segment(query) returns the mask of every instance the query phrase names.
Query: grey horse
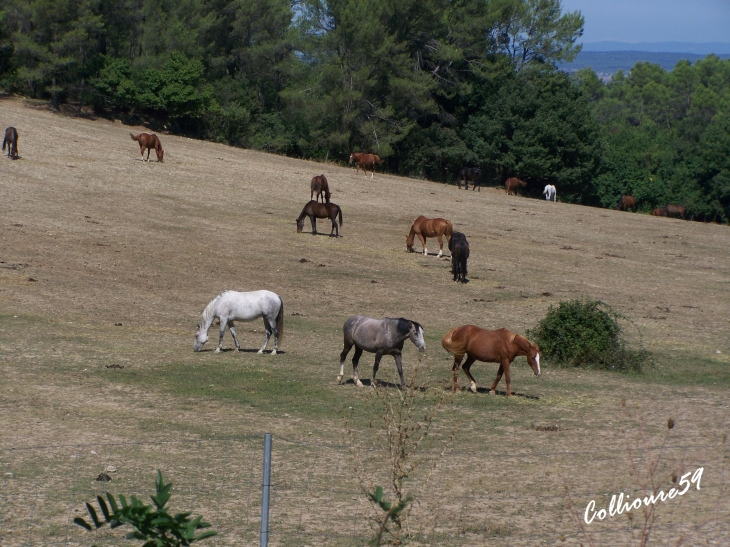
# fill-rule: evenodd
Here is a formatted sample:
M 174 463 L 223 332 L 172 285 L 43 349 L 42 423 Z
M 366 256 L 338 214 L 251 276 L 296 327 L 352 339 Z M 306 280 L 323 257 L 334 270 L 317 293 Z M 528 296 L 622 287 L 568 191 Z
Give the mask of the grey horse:
M 393 318 L 375 319 L 360 314 L 347 319 L 343 326 L 344 346 L 340 356 L 340 371 L 337 382 L 342 383 L 344 375 L 344 362 L 351 348 L 355 346 L 355 352 L 352 360 L 353 368 L 353 379 L 358 387 L 364 386 L 358 376 L 357 369 L 358 363 L 363 351 L 375 353 L 375 359 L 371 387 L 376 385 L 375 377 L 383 355 L 392 355 L 395 359 L 402 386 L 405 387 L 402 365 L 402 351 L 405 340 L 409 338 L 420 351 L 424 351 L 426 347 L 423 337 L 424 332 L 422 326 L 417 322 L 402 318 Z

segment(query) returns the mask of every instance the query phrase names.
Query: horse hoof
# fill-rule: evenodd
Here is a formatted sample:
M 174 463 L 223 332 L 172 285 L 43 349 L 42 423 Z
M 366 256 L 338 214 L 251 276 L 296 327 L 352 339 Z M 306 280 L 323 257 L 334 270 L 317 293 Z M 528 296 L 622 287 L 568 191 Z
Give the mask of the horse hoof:
M 364 387 L 364 385 L 359 379 L 357 380 L 356 381 L 356 386 L 359 387 Z
M 216 348 L 214 351 L 214 353 L 221 353 L 221 349 L 220 348 Z
M 489 395 L 494 395 L 496 391 L 492 389 L 491 389 L 486 393 Z
M 343 381 L 343 376 L 339 375 L 337 377 L 337 383 L 341 385 Z
M 277 354 L 277 350 L 275 349 L 274 349 L 271 354 L 271 355 L 275 355 Z
M 263 350 L 260 350 L 256 353 L 260 354 L 263 354 Z
M 474 393 L 477 393 L 477 388 L 475 384 L 472 384 L 470 387 L 470 391 Z

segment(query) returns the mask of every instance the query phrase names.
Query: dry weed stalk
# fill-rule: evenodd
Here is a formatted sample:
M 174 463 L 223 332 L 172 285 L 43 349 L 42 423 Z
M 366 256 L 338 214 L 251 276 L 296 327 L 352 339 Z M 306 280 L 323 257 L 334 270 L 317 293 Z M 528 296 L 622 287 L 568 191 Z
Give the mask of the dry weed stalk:
M 392 504 L 404 507 L 402 513 L 392 520 L 396 528 L 390 533 L 395 544 L 401 543 L 404 529 L 408 530 L 408 518 L 411 507 L 407 502 L 413 497 L 407 494 L 407 481 L 415 478 L 416 470 L 423 467 L 426 461 L 425 446 L 436 439 L 433 428 L 436 417 L 453 398 L 450 392 L 440 389 L 435 400 L 429 398 L 428 383 L 420 383 L 421 356 L 407 383 L 409 387 L 404 390 L 397 388 L 391 376 L 386 374 L 386 384 L 370 389 L 365 398 L 365 411 L 367 415 L 370 436 L 366 441 L 370 446 L 365 446 L 361 437 L 362 431 L 353 429 L 351 417 L 345 417 L 345 428 L 356 463 L 355 470 L 359 486 L 371 502 L 374 521 L 382 536 L 383 515 L 371 494 L 377 490 L 381 471 L 387 473 L 390 493 L 395 499 Z M 439 454 L 435 456 L 422 486 L 426 484 L 436 463 L 450 445 L 458 427 L 454 424 L 442 423 L 440 429 L 450 428 Z

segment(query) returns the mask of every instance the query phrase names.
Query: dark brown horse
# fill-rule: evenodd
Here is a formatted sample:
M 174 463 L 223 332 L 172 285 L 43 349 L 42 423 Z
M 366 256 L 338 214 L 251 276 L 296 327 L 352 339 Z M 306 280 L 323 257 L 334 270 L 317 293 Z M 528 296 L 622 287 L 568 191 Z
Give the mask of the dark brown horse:
M 332 229 L 330 235 L 335 237 L 339 237 L 339 232 L 337 220 L 339 214 L 339 227 L 343 222 L 341 208 L 336 204 L 330 202 L 322 203 L 312 200 L 305 205 L 296 221 L 297 225 L 297 233 L 301 233 L 303 229 L 304 218 L 309 216 L 312 227 L 312 234 L 317 235 L 316 224 L 316 218 L 330 218 L 332 225 Z
M 451 239 L 449 241 L 448 246 L 451 253 L 452 265 L 453 281 L 460 281 L 467 284 L 467 260 L 470 254 L 469 245 L 465 235 L 460 232 L 453 232 Z
M 371 178 L 373 178 L 375 170 L 376 163 L 383 163 L 384 160 L 380 159 L 378 155 L 365 153 L 351 153 L 349 160 L 350 166 L 355 160 L 356 164 L 356 175 L 359 174 L 359 168 L 363 168 L 364 173 L 366 177 L 366 167 L 370 167 L 371 171 Z
M 155 150 L 158 162 L 163 162 L 164 151 L 160 141 L 156 134 L 141 133 L 137 135 L 130 133 L 131 139 L 139 143 L 141 155 L 144 162 L 144 153 L 147 149 L 147 160 L 148 162 L 151 149 Z
M 331 195 L 328 185 L 328 181 L 323 173 L 322 175 L 314 176 L 311 181 L 310 190 L 311 188 L 310 196 L 310 200 L 314 199 L 315 201 L 319 201 L 319 198 L 322 197 L 322 203 L 326 202 L 329 203 Z
M 470 180 L 473 184 L 472 190 L 478 188 L 480 193 L 481 185 L 479 181 L 481 175 L 481 171 L 477 168 L 463 168 L 460 172 L 457 181 L 457 186 L 460 190 L 462 182 L 463 182 L 466 190 L 468 190 Z
M 666 212 L 665 208 L 654 208 L 652 211 L 651 215 L 653 216 L 657 216 L 662 217 L 666 216 Z
M 413 246 L 416 234 L 423 245 L 423 254 L 427 256 L 426 242 L 426 238 L 431 237 L 437 237 L 440 249 L 438 256 L 443 256 L 443 242 L 442 238 L 444 234 L 449 242 L 451 238 L 453 229 L 451 221 L 441 218 L 430 219 L 420 215 L 412 224 L 407 240 L 407 251 L 414 252 Z
M 8 127 L 5 132 L 5 134 L 2 146 L 2 150 L 4 151 L 7 143 L 8 149 L 7 156 L 13 159 L 18 159 L 18 133 L 15 127 Z
M 632 196 L 622 196 L 619 201 L 616 210 L 628 211 L 633 208 L 633 212 L 636 212 L 637 202 L 636 198 Z
M 518 187 L 525 187 L 527 183 L 515 177 L 511 177 L 506 180 L 505 185 L 505 190 L 508 195 L 512 194 L 517 195 Z
M 453 386 L 454 391 L 460 391 L 457 379 L 458 371 L 465 354 L 468 358 L 461 367 L 471 382 L 470 389 L 473 393 L 477 391 L 476 382 L 470 372 L 470 368 L 475 361 L 500 363 L 497 375 L 489 390 L 491 394 L 495 393 L 496 388 L 504 373 L 508 397 L 512 395 L 511 389 L 509 367 L 513 360 L 518 356 L 525 356 L 535 375 L 540 377 L 539 352 L 539 347 L 520 335 L 511 332 L 505 328 L 494 331 L 488 331 L 472 325 L 465 325 L 451 330 L 442 338 L 442 347 L 455 356 L 452 368 Z
M 674 215 L 678 215 L 681 219 L 685 219 L 686 209 L 683 205 L 678 205 L 668 204 L 664 209 L 665 213 L 663 216 L 671 217 Z

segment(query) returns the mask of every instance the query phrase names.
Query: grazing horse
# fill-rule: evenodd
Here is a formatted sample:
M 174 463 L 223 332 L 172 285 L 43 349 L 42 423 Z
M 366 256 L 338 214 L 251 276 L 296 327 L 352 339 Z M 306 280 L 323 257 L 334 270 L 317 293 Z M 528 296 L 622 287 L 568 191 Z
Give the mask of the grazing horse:
M 7 143 L 8 149 L 7 156 L 13 159 L 18 159 L 18 133 L 15 127 L 8 127 L 5 132 L 5 134 L 2 146 L 2 150 L 4 151 Z
M 430 219 L 420 215 L 413 223 L 410 229 L 409 235 L 407 237 L 407 250 L 414 253 L 413 244 L 414 246 L 415 235 L 418 235 L 423 247 L 423 254 L 427 256 L 426 238 L 431 237 L 437 237 L 440 249 L 438 256 L 443 256 L 443 242 L 442 238 L 444 234 L 449 242 L 451 238 L 453 229 L 451 221 L 441 218 Z
M 360 173 L 358 169 L 362 167 L 366 177 L 366 167 L 371 167 L 371 178 L 373 178 L 375 170 L 376 163 L 383 163 L 384 160 L 380 159 L 378 155 L 365 153 L 351 153 L 349 161 L 350 166 L 355 160 L 356 164 L 356 175 Z
M 357 369 L 358 363 L 363 351 L 375 353 L 375 359 L 371 387 L 376 385 L 375 377 L 379 367 L 380 361 L 383 355 L 390 355 L 394 356 L 402 387 L 406 387 L 403 374 L 402 363 L 402 351 L 405 340 L 410 339 L 419 351 L 424 351 L 426 347 L 423 337 L 424 333 L 422 326 L 417 322 L 402 318 L 395 318 L 376 319 L 361 315 L 356 315 L 347 319 L 343 326 L 344 346 L 340 356 L 340 372 L 336 380 L 341 384 L 344 377 L 344 362 L 351 348 L 355 345 L 355 352 L 352 360 L 353 370 L 353 379 L 358 388 L 363 386 L 358 376 Z
M 148 162 L 151 149 L 155 150 L 158 162 L 163 162 L 164 151 L 160 141 L 156 134 L 141 133 L 137 135 L 130 133 L 131 139 L 139 143 L 141 155 L 144 162 L 144 153 L 147 149 L 147 160 Z
M 309 216 L 312 227 L 312 234 L 317 235 L 316 222 L 316 218 L 329 218 L 332 224 L 331 237 L 335 231 L 335 237 L 339 237 L 339 230 L 337 220 L 339 214 L 339 227 L 343 222 L 341 208 L 336 204 L 330 202 L 322 203 L 312 200 L 305 205 L 296 221 L 297 227 L 297 233 L 301 233 L 303 229 L 304 217 Z
M 469 256 L 469 245 L 465 235 L 460 232 L 453 232 L 448 244 L 448 247 L 451 253 L 452 265 L 453 281 L 460 281 L 467 284 L 467 260 Z
M 540 377 L 539 352 L 539 347 L 520 335 L 511 332 L 505 328 L 494 331 L 485 330 L 472 325 L 465 325 L 451 330 L 442 338 L 442 347 L 455 356 L 452 368 L 453 384 L 454 391 L 460 391 L 457 379 L 458 370 L 464 355 L 468 356 L 462 367 L 471 383 L 470 388 L 471 392 L 477 392 L 476 382 L 470 372 L 470 368 L 475 361 L 500 363 L 497 375 L 490 389 L 490 393 L 494 393 L 503 373 L 507 384 L 507 397 L 512 396 L 510 381 L 509 367 L 515 357 L 524 355 L 536 376 Z
M 217 317 L 220 323 L 219 344 L 215 351 L 217 353 L 221 351 L 225 329 L 228 326 L 235 343 L 236 351 L 240 351 L 240 346 L 234 328 L 234 321 L 252 321 L 262 316 L 266 333 L 264 342 L 258 353 L 263 353 L 273 331 L 274 337 L 274 348 L 271 355 L 277 354 L 279 341 L 283 339 L 284 327 L 283 323 L 284 317 L 283 301 L 276 293 L 265 290 L 248 292 L 224 291 L 213 299 L 206 307 L 200 319 L 195 336 L 194 351 L 198 352 L 208 340 L 208 331 L 213 321 Z
M 657 216 L 662 217 L 666 216 L 666 208 L 654 208 L 652 211 L 651 215 L 653 216 Z
M 556 195 L 557 197 L 556 187 L 553 185 L 548 184 L 544 188 L 543 195 L 545 195 L 545 199 L 548 201 L 556 202 Z
M 670 217 L 673 215 L 677 215 L 684 220 L 686 212 L 686 208 L 682 205 L 678 205 L 668 204 L 664 209 L 665 213 L 664 216 Z
M 637 201 L 635 197 L 631 196 L 622 196 L 619 201 L 616 210 L 620 210 L 628 212 L 631 209 L 633 209 L 633 212 L 636 212 L 637 206 Z
M 457 179 L 457 185 L 458 189 L 461 189 L 461 185 L 463 181 L 466 190 L 468 190 L 470 180 L 473 184 L 472 190 L 478 188 L 480 193 L 481 185 L 479 181 L 481 175 L 481 171 L 477 168 L 463 168 L 460 172 Z
M 314 176 L 311 181 L 310 188 L 311 189 L 310 196 L 310 200 L 318 201 L 321 196 L 322 198 L 322 203 L 326 202 L 329 203 L 331 195 L 328 185 L 328 181 L 323 173 L 322 175 Z
M 525 187 L 527 183 L 515 177 L 511 177 L 506 180 L 505 185 L 505 190 L 508 195 L 512 194 L 517 195 L 517 191 L 519 187 Z

